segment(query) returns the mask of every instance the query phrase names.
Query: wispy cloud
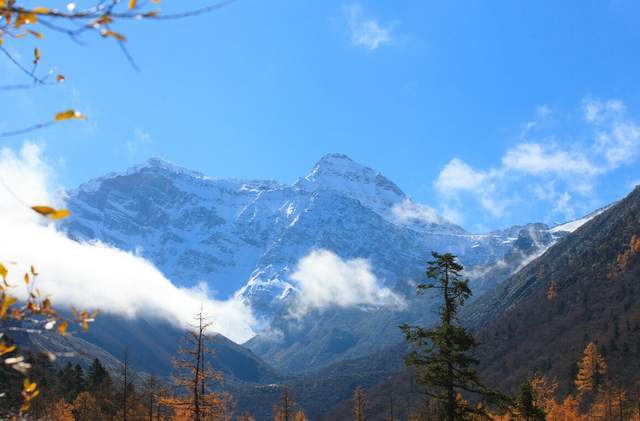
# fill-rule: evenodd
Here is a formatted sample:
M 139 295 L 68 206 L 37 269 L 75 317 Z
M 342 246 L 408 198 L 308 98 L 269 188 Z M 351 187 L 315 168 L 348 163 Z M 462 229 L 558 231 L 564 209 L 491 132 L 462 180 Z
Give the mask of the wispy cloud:
M 506 205 L 503 201 L 498 199 L 496 180 L 499 174 L 498 170 L 480 171 L 476 170 L 458 158 L 453 158 L 440 172 L 434 184 L 443 201 L 442 206 L 445 214 L 456 214 L 458 222 L 462 222 L 462 212 L 456 209 L 456 204 L 460 193 L 465 192 L 474 195 L 485 209 L 493 215 L 497 217 L 502 216 Z
M 588 176 L 597 174 L 599 170 L 597 166 L 589 161 L 579 150 L 573 151 L 563 150 L 552 145 L 545 145 L 537 143 L 522 143 L 507 151 L 502 160 L 503 169 L 520 172 L 524 174 L 537 176 L 545 174 L 575 174 Z
M 373 272 L 369 261 L 361 258 L 344 260 L 334 253 L 328 250 L 314 250 L 299 261 L 295 270 L 292 274 L 291 278 L 299 292 L 299 301 L 294 313 L 302 316 L 310 310 L 316 309 L 321 310 L 332 307 L 350 307 L 362 305 L 393 306 L 404 308 L 404 300 L 388 288 L 382 286 L 380 281 Z
M 462 194 L 472 198 L 493 217 L 502 217 L 516 202 L 515 197 L 520 193 L 529 192 L 538 199 L 549 201 L 551 213 L 567 218 L 575 217 L 575 201 L 593 195 L 595 182 L 600 177 L 623 166 L 636 162 L 640 153 L 640 123 L 629 116 L 626 105 L 621 101 L 614 99 L 605 101 L 595 98 L 586 98 L 580 106 L 581 120 L 573 123 L 575 131 L 564 136 L 554 134 L 544 122 L 553 112 L 549 106 L 537 107 L 535 119 L 526 123 L 519 142 L 503 154 L 498 165 L 485 169 L 477 169 L 458 158 L 454 158 L 443 167 L 434 183 L 441 199 L 441 207 L 450 211 L 460 207 Z
M 407 198 L 402 201 L 394 205 L 391 210 L 393 218 L 400 223 L 405 223 L 420 222 L 438 224 L 446 223 L 447 221 L 440 216 L 434 208 L 423 204 L 413 202 L 413 201 Z
M 160 317 L 183 326 L 191 320 L 192 316 L 202 305 L 206 313 L 216 321 L 213 329 L 234 340 L 242 342 L 253 335 L 254 319 L 251 312 L 240 299 L 233 298 L 225 301 L 213 299 L 204 284 L 191 289 L 177 287 L 145 259 L 98 242 L 84 243 L 71 240 L 54 225 L 43 224 L 43 220 L 0 186 L 0 230 L 2 237 L 0 244 L 0 255 L 3 263 L 17 262 L 8 266 L 11 273 L 9 280 L 15 284 L 20 282 L 20 275 L 33 263 L 41 273 L 37 286 L 45 294 L 50 294 L 55 304 L 83 308 L 94 308 L 128 317 L 143 315 L 150 317 Z M 0 178 L 28 204 L 60 204 L 61 198 L 55 194 L 51 181 L 54 177 L 53 173 L 43 160 L 40 146 L 28 143 L 18 152 L 5 148 L 0 151 Z
M 133 132 L 133 137 L 126 142 L 126 146 L 129 157 L 135 156 L 141 149 L 150 145 L 153 143 L 150 133 L 140 128 L 135 128 Z
M 356 46 L 364 48 L 369 51 L 373 51 L 377 49 L 381 46 L 392 42 L 392 27 L 390 24 L 386 25 L 381 24 L 377 19 L 369 17 L 365 15 L 361 6 L 356 4 L 345 8 L 345 13 L 352 44 Z

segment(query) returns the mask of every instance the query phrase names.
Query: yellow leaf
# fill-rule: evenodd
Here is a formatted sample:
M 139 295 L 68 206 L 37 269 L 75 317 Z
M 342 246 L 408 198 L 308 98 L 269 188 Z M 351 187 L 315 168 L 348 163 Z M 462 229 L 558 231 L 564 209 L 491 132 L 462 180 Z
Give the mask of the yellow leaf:
M 0 319 L 4 319 L 8 310 L 10 306 L 17 302 L 17 298 L 16 298 L 12 296 L 4 296 L 2 303 L 0 306 Z
M 6 344 L 0 343 L 0 356 L 10 353 L 16 349 L 16 346 L 14 345 L 8 346 L 4 345 Z
M 55 121 L 61 121 L 71 119 L 85 119 L 87 118 L 83 114 L 78 111 L 71 109 L 65 111 L 57 113 L 54 118 Z
M 135 9 L 137 5 L 137 0 L 129 0 L 129 6 L 128 4 L 129 9 Z
M 49 13 L 49 9 L 45 7 L 37 7 L 31 10 L 31 11 L 36 14 L 47 14 Z
M 30 281 L 29 275 L 30 274 L 26 273 L 24 275 L 24 280 L 25 284 L 27 284 L 28 285 Z
M 65 77 L 62 75 L 58 74 L 56 77 L 56 81 L 59 83 L 61 83 L 65 81 Z
M 52 220 L 56 220 L 63 219 L 69 216 L 70 215 L 70 211 L 66 209 L 60 209 L 62 210 L 57 210 L 57 211 L 50 215 L 50 217 Z
M 39 62 L 40 58 L 40 53 L 38 48 L 35 48 L 34 51 L 34 64 L 37 64 Z
M 70 215 L 70 211 L 66 209 L 57 210 L 51 207 L 47 206 L 32 206 L 32 210 L 42 215 L 50 218 L 54 220 L 64 219 Z
M 42 305 L 41 307 L 43 312 L 47 313 L 51 313 L 52 312 L 52 308 L 50 299 L 49 298 L 45 298 L 47 299 L 43 300 Z
M 8 273 L 8 271 L 5 266 L 1 263 L 0 264 L 0 276 L 5 280 Z
M 58 333 L 64 336 L 65 335 L 67 334 L 68 324 L 69 323 L 65 320 L 58 324 L 57 329 Z
M 102 31 L 101 34 L 104 37 L 113 37 L 117 39 L 119 41 L 126 41 L 126 38 L 121 34 L 110 30 L 106 30 L 106 29 Z
M 47 216 L 57 211 L 54 208 L 46 206 L 32 206 L 31 209 L 40 214 L 44 216 Z
M 26 29 L 28 30 L 25 31 L 39 39 L 43 39 L 44 37 L 45 36 L 41 33 L 33 30 Z
M 38 275 L 38 273 L 33 265 L 30 266 L 30 271 L 31 273 L 34 277 Z
M 26 378 L 25 377 L 23 384 L 23 391 L 27 392 L 28 393 L 35 391 L 37 387 L 37 384 L 34 382 L 30 382 L 30 380 Z
M 99 18 L 95 20 L 91 26 L 96 26 L 105 25 L 113 22 L 113 20 L 110 16 L 105 14 L 105 15 L 100 16 Z

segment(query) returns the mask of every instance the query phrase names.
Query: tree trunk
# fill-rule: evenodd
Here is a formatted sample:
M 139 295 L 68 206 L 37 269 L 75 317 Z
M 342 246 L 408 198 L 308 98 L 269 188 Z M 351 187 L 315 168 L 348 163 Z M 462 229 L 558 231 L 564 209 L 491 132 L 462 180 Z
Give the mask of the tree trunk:
M 129 350 L 125 349 L 124 356 L 124 375 L 123 398 L 123 421 L 127 421 L 127 402 L 128 386 L 127 388 L 128 382 L 128 351 Z
M 194 383 L 194 417 L 195 421 L 200 421 L 201 417 L 200 408 L 200 401 L 198 387 L 200 379 L 200 369 L 202 345 L 202 311 L 199 315 L 199 326 L 197 347 L 196 356 L 196 363 Z

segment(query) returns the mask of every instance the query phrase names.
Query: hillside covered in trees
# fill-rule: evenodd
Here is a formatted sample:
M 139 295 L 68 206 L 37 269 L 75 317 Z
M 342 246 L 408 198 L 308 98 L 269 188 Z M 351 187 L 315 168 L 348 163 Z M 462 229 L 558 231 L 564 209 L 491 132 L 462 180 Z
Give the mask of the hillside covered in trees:
M 240 0 L 119 0 L 55 1 L 0 0 L 0 393 L 0 421 L 640 421 L 640 97 L 637 92 L 640 3 L 622 0 L 578 3 L 390 2 L 332 0 L 321 2 L 252 2 Z
M 476 351 L 461 349 L 461 353 L 477 359 L 478 379 L 504 396 L 503 405 L 487 407 L 488 415 L 470 414 L 473 418 L 519 419 L 524 399 L 530 399 L 531 408 L 538 409 L 550 420 L 581 419 L 636 419 L 638 405 L 637 386 L 640 372 L 633 356 L 638 352 L 637 325 L 640 318 L 634 292 L 638 269 L 640 210 L 640 189 L 636 189 L 628 197 L 611 207 L 559 242 L 493 291 L 461 306 L 457 321 L 471 328 L 478 343 Z M 363 419 L 435 419 L 435 407 L 425 404 L 432 401 L 414 369 L 403 369 L 403 358 L 413 347 L 402 343 L 362 358 L 343 362 L 304 376 L 292 377 L 263 367 L 268 384 L 256 377 L 241 378 L 245 375 L 223 365 L 236 360 L 241 368 L 249 367 L 220 347 L 220 339 L 212 339 L 217 355 L 201 357 L 209 366 L 213 361 L 223 380 L 218 384 L 213 371 L 211 394 L 219 419 L 251 414 L 259 419 L 268 419 L 283 408 L 301 419 L 303 410 L 312 419 L 349 419 L 356 405 Z M 181 419 L 170 377 L 157 377 L 140 373 L 130 366 L 130 380 L 124 386 L 122 362 L 108 370 L 95 358 L 90 365 L 51 363 L 47 358 L 34 354 L 28 358 L 34 366 L 31 380 L 38 383 L 43 396 L 33 401 L 30 416 L 41 419 L 44 413 L 64 419 L 85 419 L 87 411 L 93 411 L 95 419 L 118 419 L 122 414 L 125 395 L 132 419 L 150 415 Z M 13 385 L 14 393 L 4 397 L 18 405 L 21 376 L 3 368 L 3 382 Z M 471 405 L 479 399 L 475 392 L 466 397 Z

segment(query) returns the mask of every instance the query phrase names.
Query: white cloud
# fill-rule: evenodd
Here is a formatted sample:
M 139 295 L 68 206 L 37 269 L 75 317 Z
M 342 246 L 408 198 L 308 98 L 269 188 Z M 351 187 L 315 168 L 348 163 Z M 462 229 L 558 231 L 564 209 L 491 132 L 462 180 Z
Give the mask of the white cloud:
M 213 329 L 240 343 L 253 335 L 252 327 L 255 321 L 249 309 L 238 299 L 223 301 L 212 299 L 204 285 L 191 289 L 179 288 L 166 278 L 149 262 L 142 258 L 98 242 L 82 243 L 70 240 L 52 224 L 44 225 L 41 218 L 2 189 L 0 193 L 0 230 L 2 237 L 0 244 L 0 257 L 4 263 L 17 262 L 8 266 L 11 273 L 10 282 L 19 283 L 21 273 L 32 264 L 37 267 L 41 274 L 37 280 L 37 287 L 45 294 L 51 294 L 54 304 L 94 309 L 130 317 L 141 315 L 164 318 L 169 321 L 185 327 L 202 305 L 205 311 L 215 322 Z M 51 204 L 59 201 L 51 191 L 52 172 L 41 159 L 41 147 L 27 143 L 18 154 L 7 148 L 0 150 L 0 177 L 26 204 Z
M 350 32 L 351 40 L 354 45 L 365 48 L 370 51 L 374 51 L 382 45 L 389 44 L 392 40 L 392 30 L 391 26 L 383 26 L 375 19 L 365 17 L 362 10 L 361 6 L 357 5 L 353 5 L 346 8 L 346 13 L 348 28 Z
M 151 135 L 146 131 L 139 128 L 135 128 L 133 134 L 133 139 L 126 142 L 127 151 L 130 157 L 135 156 L 140 149 L 153 143 Z
M 640 147 L 640 126 L 634 123 L 626 122 L 615 122 L 608 130 L 600 132 L 597 137 L 597 148 L 606 158 L 608 169 L 615 169 L 622 165 L 630 164 L 637 158 Z
M 602 110 L 602 105 L 600 101 L 596 101 L 589 99 L 583 100 L 584 117 L 586 121 L 591 122 L 596 122 L 599 118 L 600 114 Z
M 464 215 L 460 210 L 453 207 L 447 206 L 446 203 L 443 207 L 442 212 L 443 217 L 455 224 L 462 225 L 464 219 Z
M 573 173 L 583 175 L 592 175 L 598 172 L 597 168 L 578 152 L 570 152 L 547 146 L 536 143 L 523 143 L 507 151 L 502 160 L 502 165 L 507 169 L 536 175 L 540 175 L 546 173 Z
M 299 292 L 299 303 L 296 313 L 300 316 L 313 309 L 325 309 L 333 306 L 340 307 L 349 307 L 361 305 L 392 306 L 403 308 L 405 304 L 403 299 L 388 288 L 383 287 L 373 272 L 369 261 L 361 258 L 344 260 L 331 251 L 325 250 L 314 250 L 300 260 L 291 278 Z
M 552 214 L 558 214 L 564 217 L 574 217 L 576 201 L 593 196 L 597 178 L 621 167 L 635 162 L 640 154 L 640 123 L 629 117 L 624 103 L 616 99 L 606 101 L 590 98 L 582 102 L 583 119 L 574 127 L 574 132 L 560 136 L 543 132 L 549 130 L 548 117 L 552 111 L 547 107 L 537 107 L 535 120 L 527 123 L 521 135 L 521 142 L 506 151 L 497 165 L 486 170 L 478 170 L 458 158 L 453 158 L 440 172 L 434 184 L 441 198 L 441 208 L 451 212 L 462 205 L 462 194 L 472 198 L 495 218 L 504 215 L 513 204 L 522 205 L 522 200 L 530 195 L 549 202 Z M 541 138 L 537 141 L 531 140 L 535 133 Z M 546 124 L 537 124 L 544 119 Z
M 585 98 L 583 101 L 583 111 L 585 120 L 590 123 L 602 123 L 604 120 L 613 116 L 625 113 L 626 107 L 623 102 L 617 99 L 612 99 L 607 101 L 603 101 L 597 98 Z
M 464 191 L 471 191 L 478 188 L 489 175 L 478 171 L 476 171 L 461 160 L 457 158 L 453 158 L 441 171 L 435 183 L 436 188 L 443 194 L 448 194 L 449 192 Z
M 399 223 L 422 222 L 438 224 L 447 222 L 439 215 L 435 209 L 429 206 L 413 202 L 413 201 L 407 198 L 402 201 L 394 205 L 391 210 L 394 219 Z
M 575 218 L 575 210 L 571 205 L 571 201 L 572 197 L 569 193 L 565 191 L 556 199 L 553 209 L 553 212 L 560 214 L 564 216 L 565 220 L 570 220 Z
M 542 119 L 547 117 L 551 115 L 552 111 L 551 107 L 545 104 L 543 104 L 536 107 L 536 115 L 537 117 Z
M 473 168 L 458 158 L 453 158 L 441 171 L 437 179 L 434 184 L 441 196 L 445 198 L 445 202 L 442 206 L 449 215 L 461 214 L 448 202 L 456 199 L 459 192 L 467 192 L 477 197 L 482 207 L 496 217 L 502 216 L 506 205 L 496 198 L 495 192 L 496 186 L 493 180 L 500 175 L 494 170 L 486 172 L 473 170 Z M 462 219 L 459 215 L 458 220 Z
M 622 101 L 615 99 L 604 101 L 598 99 L 590 98 L 583 101 L 584 119 L 598 129 L 596 130 L 594 150 L 605 158 L 605 170 L 612 170 L 635 161 L 640 151 L 640 124 L 627 117 L 627 108 Z

